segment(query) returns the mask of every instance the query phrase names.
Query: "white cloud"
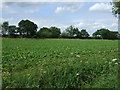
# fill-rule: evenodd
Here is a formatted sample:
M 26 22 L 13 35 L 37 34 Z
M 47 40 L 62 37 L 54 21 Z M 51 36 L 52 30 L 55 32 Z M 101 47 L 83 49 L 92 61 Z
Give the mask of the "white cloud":
M 2 23 L 6 21 L 13 21 L 13 18 L 3 18 L 1 17 L 0 19 L 0 23 Z
M 6 4 L 2 4 L 2 10 L 5 11 L 1 13 L 3 13 L 6 12 L 12 14 L 18 13 L 16 11 L 8 5 Z
M 81 27 L 85 24 L 83 22 L 79 22 L 81 23 L 75 25 L 75 27 Z
M 77 22 L 78 23 L 74 24 L 74 26 L 79 28 L 79 30 L 84 29 L 85 29 L 90 33 L 88 34 L 93 35 L 91 34 L 98 30 L 102 28 L 105 28 L 113 31 L 117 31 L 118 24 L 116 23 L 118 22 L 109 23 L 109 24 L 104 22 L 100 22 L 88 21 L 86 23 L 86 20 L 80 20 L 79 24 L 77 20 Z
M 108 3 L 97 3 L 95 4 L 89 8 L 89 11 L 111 11 L 112 9 L 112 5 L 111 5 Z
M 39 6 L 39 7 L 45 4 L 43 3 L 45 2 L 33 2 L 29 1 L 31 2 L 3 2 L 3 4 L 9 6 L 16 5 L 16 6 L 24 8 L 27 7 L 36 6 L 34 7 Z
M 38 11 L 38 9 L 32 9 L 24 11 L 25 14 L 29 14 L 27 13 L 32 14 Z
M 114 27 L 112 26 L 116 26 L 117 28 L 118 24 L 119 23 L 114 23 L 110 26 Z
M 83 5 L 83 3 L 71 3 L 67 4 L 63 6 L 58 6 L 55 11 L 56 14 L 63 12 L 67 12 L 66 11 L 70 12 L 74 12 L 80 9 Z
M 3 2 L 111 2 L 113 0 L 3 0 Z
M 57 10 L 56 8 L 55 13 L 59 13 L 65 10 L 65 8 L 61 7 L 57 7 Z

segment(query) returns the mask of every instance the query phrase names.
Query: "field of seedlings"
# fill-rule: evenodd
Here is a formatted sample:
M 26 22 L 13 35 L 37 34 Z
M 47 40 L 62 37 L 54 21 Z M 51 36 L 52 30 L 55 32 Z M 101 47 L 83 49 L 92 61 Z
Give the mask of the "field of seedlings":
M 2 87 L 5 88 L 58 88 L 117 88 L 117 79 L 118 63 L 119 65 L 118 58 L 118 41 L 116 40 L 90 40 L 70 39 L 3 39 L 2 42 L 2 80 Z

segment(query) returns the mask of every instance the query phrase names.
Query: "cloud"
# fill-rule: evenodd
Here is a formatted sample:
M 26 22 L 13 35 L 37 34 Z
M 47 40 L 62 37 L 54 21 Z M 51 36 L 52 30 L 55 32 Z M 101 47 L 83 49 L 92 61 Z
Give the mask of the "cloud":
M 75 25 L 75 27 L 81 27 L 85 24 L 83 22 L 79 22 L 81 23 Z
M 78 28 L 80 29 L 78 30 L 85 29 L 90 33 L 88 34 L 93 35 L 91 34 L 98 30 L 102 28 L 105 28 L 113 31 L 117 31 L 117 29 L 118 25 L 116 21 L 113 20 L 113 23 L 107 23 L 106 21 L 106 24 L 103 20 L 103 22 L 96 21 L 92 21 L 80 20 L 80 22 L 77 21 L 77 23 L 73 25 Z
M 33 14 L 39 10 L 37 9 L 31 9 L 29 10 L 25 10 L 24 13 L 26 14 L 30 13 L 28 14 Z
M 39 7 L 43 5 L 45 3 L 43 2 L 3 2 L 4 5 L 10 6 L 15 5 L 22 8 L 34 6 L 39 6 Z
M 16 11 L 8 5 L 3 3 L 2 6 L 2 13 L 7 12 L 7 13 L 12 14 L 14 14 L 18 12 Z M 3 11 L 4 11 L 5 12 L 3 12 Z
M 113 0 L 3 0 L 3 2 L 111 2 Z
M 108 3 L 97 3 L 95 4 L 89 8 L 89 11 L 107 11 L 111 12 L 112 8 L 112 7 L 113 6 Z
M 3 18 L 1 17 L 0 19 L 0 23 L 2 23 L 6 21 L 13 21 L 13 18 Z
M 31 3 L 31 2 L 6 2 L 6 3 L 3 3 L 3 5 L 2 5 L 2 13 L 4 14 L 6 11 L 8 14 L 19 14 L 21 12 L 17 10 L 15 10 L 16 8 L 12 8 L 16 6 L 19 8 L 20 7 L 20 9 L 19 10 L 22 10 L 22 11 L 24 14 L 28 14 L 29 13 L 29 14 L 32 14 L 38 11 L 38 8 L 36 6 L 39 6 L 38 3 L 35 2 Z M 34 9 L 31 9 L 31 8 L 34 8 Z M 33 6 L 33 7 L 32 7 Z M 34 6 L 35 6 L 35 7 Z M 29 8 L 28 8 L 29 7 Z M 23 10 L 22 10 L 23 9 Z
M 81 3 L 68 3 L 63 6 L 58 6 L 55 11 L 56 15 L 57 14 L 68 11 L 69 12 L 74 12 L 80 9 L 83 5 L 82 1 Z
M 57 7 L 57 10 L 56 8 L 55 13 L 59 13 L 65 10 L 65 8 L 61 7 Z

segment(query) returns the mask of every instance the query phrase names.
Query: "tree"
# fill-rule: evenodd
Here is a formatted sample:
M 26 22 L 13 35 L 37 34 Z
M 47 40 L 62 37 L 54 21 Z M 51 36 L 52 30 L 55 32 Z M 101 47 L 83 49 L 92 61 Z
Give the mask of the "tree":
M 63 31 L 61 34 L 61 37 L 64 38 L 68 38 L 69 37 L 67 32 Z
M 113 16 L 114 14 L 117 18 L 117 14 L 120 15 L 120 0 L 113 0 L 113 4 L 112 2 L 113 5 L 112 10 Z
M 118 30 L 120 34 L 120 0 L 113 0 L 113 2 L 112 13 L 116 16 L 114 17 L 118 17 Z
M 103 29 L 98 30 L 94 33 L 93 34 L 94 37 L 99 37 L 103 39 L 108 39 L 109 37 L 109 32 L 111 32 L 107 29 L 101 28 Z
M 61 33 L 60 30 L 60 28 L 55 27 L 51 27 L 49 28 L 51 33 L 52 33 L 51 37 L 54 38 L 59 38 Z
M 101 28 L 103 29 L 97 30 L 97 31 L 93 33 L 93 37 L 97 39 L 99 38 L 100 40 L 100 38 L 103 39 L 118 39 L 119 34 L 117 33 L 119 32 L 111 31 L 107 29 Z
M 6 21 L 2 23 L 4 24 L 0 25 L 2 26 L 2 34 L 3 36 L 7 35 L 9 27 L 9 23 Z
M 12 26 L 9 26 L 8 36 L 11 37 L 15 37 L 16 30 L 16 26 L 14 25 L 10 25 Z
M 119 37 L 119 32 L 115 31 L 110 31 L 109 34 L 109 36 L 110 34 L 109 39 L 118 39 Z
M 23 32 L 22 28 L 18 27 L 16 27 L 16 32 L 19 36 L 20 37 L 22 38 L 22 32 Z
M 74 28 L 74 37 L 77 38 L 81 38 L 81 33 L 78 28 Z
M 0 24 L 0 37 L 2 37 L 2 24 Z
M 92 34 L 93 38 L 100 39 L 101 37 L 100 30 L 98 30 Z
M 38 27 L 37 26 L 35 23 L 29 20 L 22 20 L 18 23 L 19 29 L 20 30 L 18 30 L 20 34 L 25 35 L 27 36 L 25 37 L 31 37 L 35 35 Z
M 37 36 L 40 38 L 49 38 L 53 35 L 52 34 L 49 28 L 45 27 L 41 28 L 40 29 L 37 33 Z
M 81 34 L 78 28 L 75 28 L 75 27 L 71 25 L 72 26 L 70 26 L 65 29 L 64 36 L 66 31 L 66 36 L 68 36 L 70 38 L 80 38 L 81 36 Z
M 81 32 L 81 37 L 84 38 L 88 38 L 89 36 L 88 31 L 87 33 L 86 29 L 82 29 Z

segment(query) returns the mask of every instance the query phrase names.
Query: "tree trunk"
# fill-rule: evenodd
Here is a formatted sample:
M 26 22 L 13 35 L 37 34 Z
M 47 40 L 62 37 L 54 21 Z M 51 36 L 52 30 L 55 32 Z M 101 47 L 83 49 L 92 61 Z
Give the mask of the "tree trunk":
M 118 31 L 120 34 L 120 14 L 118 14 Z
M 117 78 L 118 82 L 118 88 L 120 88 L 120 65 L 118 65 L 118 80 Z M 118 41 L 118 57 L 119 59 L 118 59 L 120 63 L 120 47 L 119 48 L 120 44 L 120 41 Z M 118 31 L 120 34 L 120 14 L 118 14 Z

